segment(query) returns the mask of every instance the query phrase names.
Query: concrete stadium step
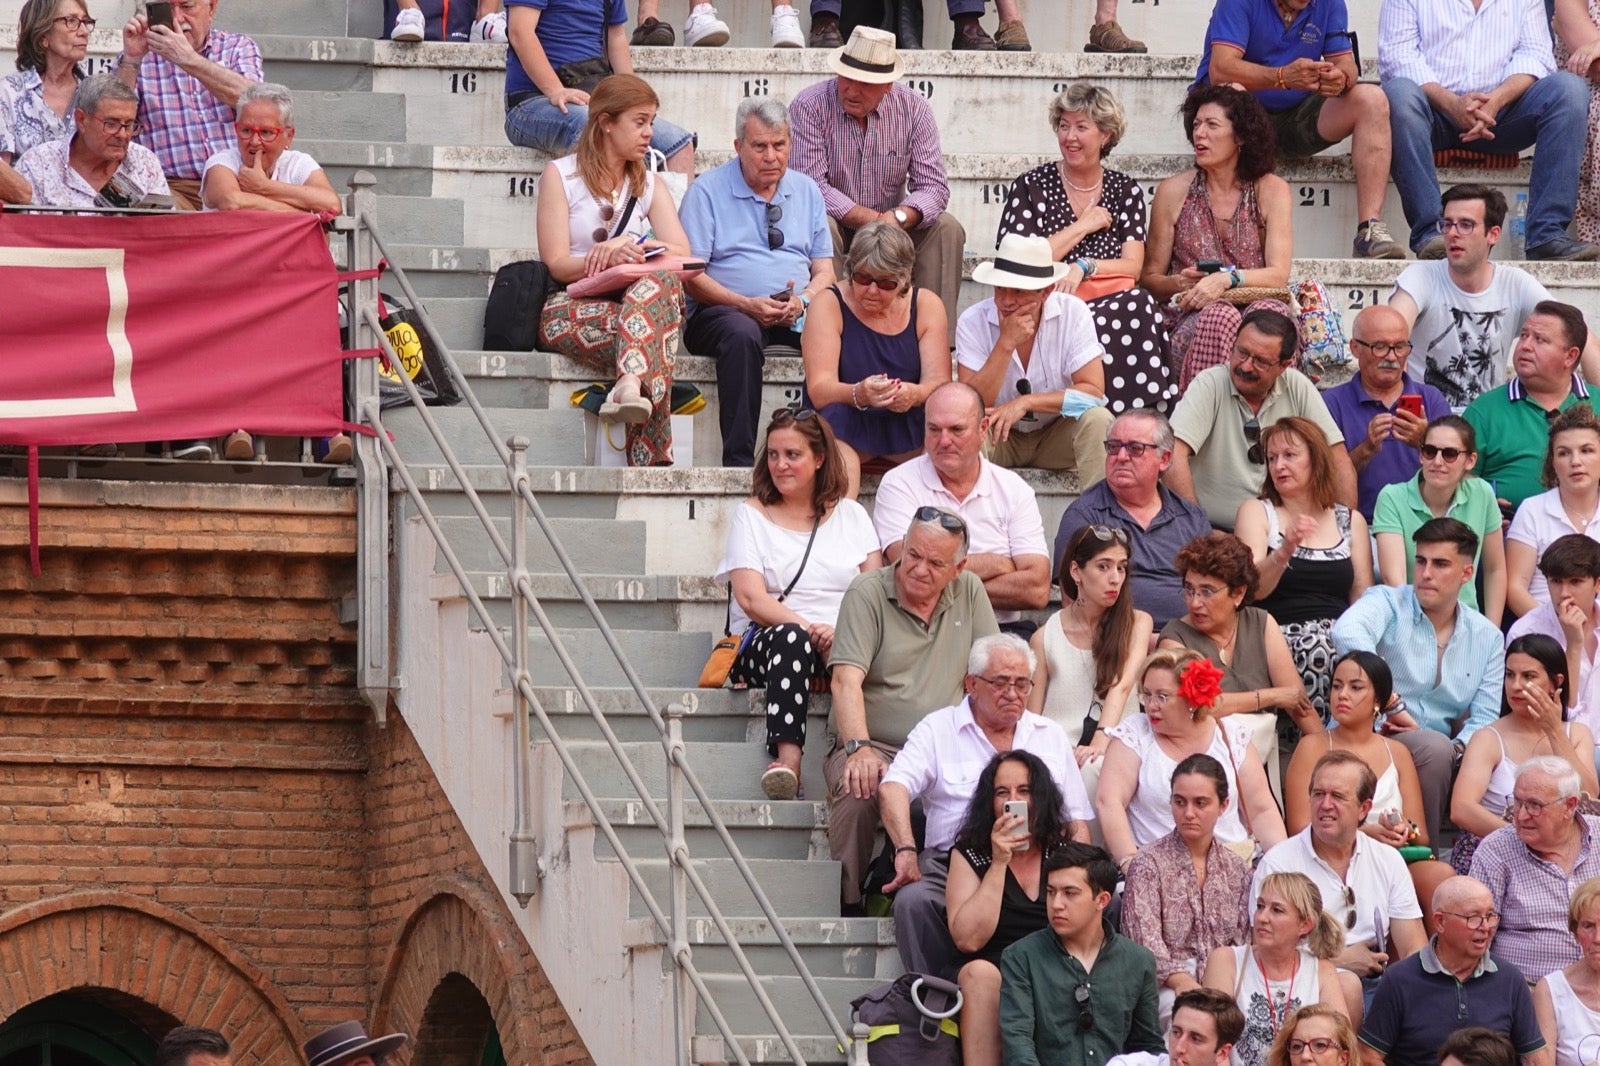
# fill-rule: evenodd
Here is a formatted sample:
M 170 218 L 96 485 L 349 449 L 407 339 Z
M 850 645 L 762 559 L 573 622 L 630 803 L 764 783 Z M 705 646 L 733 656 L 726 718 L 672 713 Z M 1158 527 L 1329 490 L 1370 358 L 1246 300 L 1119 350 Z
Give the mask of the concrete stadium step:
M 686 740 L 737 743 L 761 739 L 763 717 L 759 709 L 752 706 L 752 693 L 749 689 L 647 688 L 647 695 L 663 715 L 671 703 L 684 706 L 683 727 Z M 589 689 L 608 724 L 620 739 L 654 741 L 661 736 L 631 687 L 596 687 Z M 551 718 L 556 732 L 566 740 L 598 740 L 603 736 L 575 688 L 562 686 L 536 687 L 537 699 Z M 809 718 L 814 723 L 827 719 L 831 701 L 827 695 L 814 695 Z
M 785 927 L 811 972 L 818 977 L 847 977 L 889 980 L 903 971 L 895 944 L 892 919 L 860 918 L 802 918 L 785 922 Z M 777 940 L 770 922 L 759 918 L 737 918 L 729 922 L 735 937 L 758 970 L 776 975 L 793 974 L 793 964 Z M 707 971 L 734 974 L 738 966 L 713 922 L 706 918 L 691 920 L 688 931 L 696 964 Z M 666 939 L 658 936 L 655 942 L 664 944 Z
M 713 801 L 712 806 L 746 858 L 781 859 L 800 861 L 827 857 L 825 804 L 806 801 L 777 802 L 765 800 Z M 663 838 L 640 800 L 602 800 L 602 810 L 630 856 L 643 857 L 664 853 Z M 689 799 L 685 808 L 685 838 L 693 856 L 718 857 L 728 854 L 700 804 Z M 595 819 L 582 800 L 566 803 L 564 824 L 568 830 L 595 825 Z M 596 855 L 605 858 L 615 857 L 608 843 L 596 833 Z
M 736 1034 L 735 1038 L 746 1060 L 754 1066 L 765 1064 L 786 1064 L 794 1061 L 773 1033 Z M 833 1036 L 791 1034 L 804 1062 L 813 1066 L 828 1066 L 845 1063 L 845 1056 Z M 719 1035 L 711 1035 L 714 1030 L 708 1025 L 705 1030 L 693 1037 L 691 1059 L 698 1066 L 724 1066 L 738 1061 Z M 841 1021 L 848 1029 L 849 1021 L 848 1014 L 841 1016 Z
M 760 789 L 759 778 L 771 759 L 759 737 L 748 741 L 725 742 L 695 741 L 690 762 L 703 787 L 713 800 L 767 802 Z M 638 798 L 607 745 L 600 742 L 574 742 L 571 746 L 575 760 L 594 793 L 603 797 Z M 664 753 L 660 741 L 642 741 L 623 743 L 652 796 L 658 798 L 666 796 L 667 778 Z M 827 746 L 820 729 L 810 732 L 803 754 L 802 779 L 808 798 L 815 802 L 825 797 L 820 770 Z M 837 916 L 837 880 L 829 903 Z M 806 911 L 798 913 L 823 914 L 827 911 Z M 568 798 L 578 797 L 568 786 Z M 697 675 L 703 659 L 695 666 Z
M 742 975 L 732 974 L 707 975 L 706 985 L 733 1031 L 759 1032 L 770 1029 L 771 1024 Z M 762 986 L 792 1033 L 799 1032 L 812 1033 L 823 1029 L 822 1016 L 799 977 L 781 974 L 762 978 Z M 874 977 L 819 977 L 816 984 L 840 1021 L 848 1026 L 851 1001 L 881 984 L 884 980 Z M 709 1016 L 702 1010 L 697 1021 L 697 1030 L 702 1033 L 716 1032 Z
M 605 519 L 553 518 L 551 530 L 573 562 L 583 573 L 591 575 L 595 594 L 608 596 L 619 591 L 618 600 L 638 602 L 679 596 L 675 579 L 644 574 L 646 526 L 643 522 L 622 522 Z M 470 570 L 503 577 L 506 565 L 485 534 L 477 517 L 441 517 L 438 522 L 463 565 Z M 526 567 L 531 573 L 554 577 L 559 566 L 552 546 L 537 526 L 530 522 L 527 536 Z M 508 547 L 512 538 L 510 518 L 497 519 L 495 528 Z M 555 587 L 539 587 L 539 594 L 558 592 Z M 615 582 L 623 582 L 625 589 L 615 589 Z
M 774 908 L 783 916 L 838 918 L 839 866 L 831 860 L 750 859 L 749 865 Z M 761 913 L 746 883 L 731 859 L 707 858 L 696 860 L 696 869 L 725 916 L 754 917 Z M 669 897 L 670 865 L 666 859 L 634 859 L 646 884 L 659 905 L 664 908 Z M 708 912 L 693 888 L 689 891 L 688 914 L 703 916 Z M 636 893 L 630 895 L 630 913 L 632 917 L 648 917 L 648 910 Z
M 582 464 L 586 463 L 581 415 L 573 410 L 490 409 L 486 412 L 496 430 L 496 437 L 503 441 L 515 434 L 525 435 L 533 442 L 528 455 L 531 463 Z M 498 464 L 498 458 L 471 409 L 464 406 L 428 408 L 429 413 L 437 422 L 459 460 L 466 464 Z M 393 433 L 396 444 L 409 464 L 427 465 L 441 461 L 440 452 L 417 412 L 408 406 L 383 411 L 383 424 Z
M 709 629 L 698 632 L 614 629 L 614 633 L 638 674 L 653 685 L 693 687 L 710 651 L 712 639 Z M 590 685 L 623 686 L 627 681 L 617 660 L 591 627 L 559 629 L 557 633 L 580 674 Z M 528 637 L 529 669 L 532 677 L 542 685 L 561 684 L 570 680 L 548 640 L 536 628 Z
M 589 588 L 602 617 L 614 631 L 623 630 L 675 633 L 681 632 L 722 633 L 726 588 L 700 576 L 684 577 L 590 574 L 583 577 L 585 587 Z M 559 629 L 586 630 L 599 629 L 592 614 L 574 591 L 564 572 L 530 575 L 537 599 L 553 626 Z M 504 570 L 469 573 L 469 584 L 483 602 L 498 627 L 510 627 L 515 613 L 510 582 Z M 446 573 L 436 575 L 436 588 L 441 598 L 454 598 L 459 587 L 453 575 Z M 485 545 L 485 554 L 495 554 Z

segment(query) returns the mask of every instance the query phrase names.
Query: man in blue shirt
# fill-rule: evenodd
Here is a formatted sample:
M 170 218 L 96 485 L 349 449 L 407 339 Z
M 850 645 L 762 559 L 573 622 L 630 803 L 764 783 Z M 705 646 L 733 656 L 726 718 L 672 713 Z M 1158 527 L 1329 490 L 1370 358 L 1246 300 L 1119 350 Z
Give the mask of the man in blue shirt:
M 1448 801 L 1453 759 L 1475 732 L 1499 718 L 1505 657 L 1502 633 L 1484 615 L 1459 602 L 1460 589 L 1472 577 L 1479 538 L 1466 524 L 1455 518 L 1434 518 L 1416 531 L 1413 586 L 1373 586 L 1334 623 L 1332 635 L 1338 654 L 1360 649 L 1378 654 L 1392 667 L 1395 694 L 1405 706 L 1389 711 L 1379 728 L 1410 750 L 1419 776 L 1430 840 L 1438 839 L 1439 821 Z
M 789 168 L 790 128 L 786 105 L 773 98 L 749 98 L 740 103 L 736 116 L 735 158 L 697 179 L 685 196 L 679 212 L 694 255 L 707 261 L 706 273 L 685 283 L 693 304 L 683 339 L 689 351 L 716 359 L 723 466 L 750 467 L 760 416 L 764 348 L 774 344 L 799 345 L 798 327 L 812 299 L 834 283 L 832 243 L 821 191 L 811 178 Z
M 1254 93 L 1269 115 L 1278 135 L 1278 159 L 1311 157 L 1351 137 L 1359 221 L 1353 245 L 1355 258 L 1405 259 L 1405 250 L 1393 240 L 1380 216 L 1390 170 L 1391 138 L 1388 104 L 1379 86 L 1359 83 L 1353 35 L 1349 33 L 1345 0 L 1216 0 L 1195 84 L 1235 84 Z
M 1452 412 L 1448 401 L 1436 387 L 1414 381 L 1405 371 L 1412 346 L 1406 319 L 1391 306 L 1368 306 L 1358 314 L 1352 330 L 1351 347 L 1360 368 L 1356 377 L 1321 394 L 1330 414 L 1343 432 L 1357 476 L 1359 508 L 1370 524 L 1381 488 L 1414 477 L 1420 469 L 1419 451 L 1429 421 Z M 1416 397 L 1420 414 L 1408 409 L 1401 401 L 1406 396 Z

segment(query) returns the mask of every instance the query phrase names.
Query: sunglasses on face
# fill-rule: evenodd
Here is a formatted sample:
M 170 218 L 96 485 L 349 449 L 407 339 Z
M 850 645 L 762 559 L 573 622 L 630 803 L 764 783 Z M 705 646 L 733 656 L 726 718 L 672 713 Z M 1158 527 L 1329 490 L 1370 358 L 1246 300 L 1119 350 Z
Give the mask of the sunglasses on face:
M 860 271 L 851 274 L 851 281 L 860 288 L 875 288 L 886 293 L 898 293 L 903 285 L 900 278 L 882 278 Z
M 1158 447 L 1154 443 L 1108 439 L 1102 443 L 1107 456 L 1114 456 L 1124 451 L 1132 459 L 1142 458 L 1147 451 Z
M 1429 461 L 1442 456 L 1447 463 L 1454 463 L 1467 453 L 1463 449 L 1452 447 L 1443 447 L 1424 443 L 1419 449 L 1419 453 L 1423 459 Z

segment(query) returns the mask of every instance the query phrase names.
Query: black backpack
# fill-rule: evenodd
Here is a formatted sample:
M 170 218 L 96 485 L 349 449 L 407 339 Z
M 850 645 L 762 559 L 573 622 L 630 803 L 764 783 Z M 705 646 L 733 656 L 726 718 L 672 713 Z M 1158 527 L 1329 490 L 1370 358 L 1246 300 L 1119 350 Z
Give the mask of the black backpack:
M 541 261 L 526 260 L 504 265 L 496 273 L 485 308 L 483 348 L 490 351 L 532 352 L 537 345 L 539 320 L 548 295 L 558 287 Z
M 963 998 L 957 984 L 926 974 L 906 973 L 893 982 L 879 986 L 852 1001 L 852 1022 L 861 1021 L 869 1027 L 868 1059 L 872 1066 L 960 1066 L 961 1054 L 957 1021 Z

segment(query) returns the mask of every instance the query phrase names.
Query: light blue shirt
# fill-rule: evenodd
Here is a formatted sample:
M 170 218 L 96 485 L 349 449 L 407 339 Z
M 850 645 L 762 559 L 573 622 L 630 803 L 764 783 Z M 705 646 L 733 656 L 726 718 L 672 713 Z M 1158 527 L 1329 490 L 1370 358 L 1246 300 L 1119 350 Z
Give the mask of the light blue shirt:
M 1392 587 L 1380 585 L 1371 588 L 1335 621 L 1332 634 L 1338 654 L 1364 649 L 1379 655 L 1391 666 L 1395 690 L 1420 725 L 1467 742 L 1476 731 L 1499 718 L 1505 658 L 1502 634 L 1484 615 L 1458 602 L 1456 624 L 1441 660 L 1437 658 L 1436 632 L 1417 601 L 1413 586 Z M 1452 732 L 1454 723 L 1465 717 L 1458 733 Z
M 790 168 L 783 174 L 771 202 L 783 211 L 775 226 L 785 237 L 782 246 L 773 251 L 768 244 L 767 202 L 756 195 L 744 179 L 737 157 L 694 180 L 684 197 L 679 212 L 694 258 L 706 260 L 708 277 L 741 296 L 769 296 L 785 288 L 792 279 L 798 292 L 811 278 L 811 260 L 832 257 L 833 249 L 821 192 L 814 180 Z

